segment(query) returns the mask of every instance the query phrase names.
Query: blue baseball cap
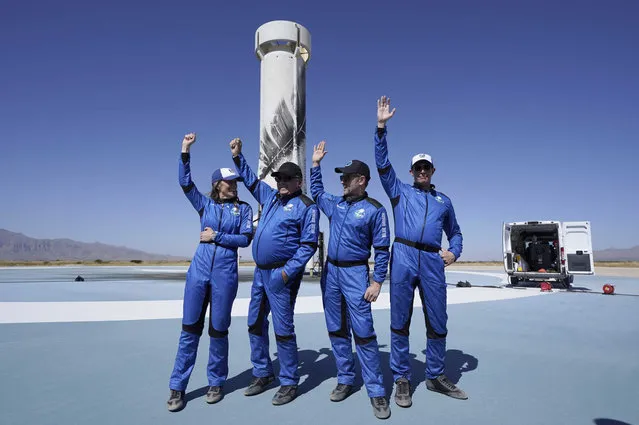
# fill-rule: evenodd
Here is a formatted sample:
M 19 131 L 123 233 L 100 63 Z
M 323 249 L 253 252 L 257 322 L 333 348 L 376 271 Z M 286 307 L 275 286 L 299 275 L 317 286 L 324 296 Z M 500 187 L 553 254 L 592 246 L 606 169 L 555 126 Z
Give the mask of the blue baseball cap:
M 230 181 L 234 180 L 239 181 L 243 181 L 242 177 L 239 176 L 235 171 L 230 168 L 222 168 L 215 170 L 212 174 L 211 180 L 212 184 L 213 184 L 221 180 Z
M 364 176 L 368 179 L 370 179 L 370 170 L 367 164 L 361 161 L 357 160 L 347 161 L 346 166 L 335 168 L 335 173 L 350 174 L 358 174 Z

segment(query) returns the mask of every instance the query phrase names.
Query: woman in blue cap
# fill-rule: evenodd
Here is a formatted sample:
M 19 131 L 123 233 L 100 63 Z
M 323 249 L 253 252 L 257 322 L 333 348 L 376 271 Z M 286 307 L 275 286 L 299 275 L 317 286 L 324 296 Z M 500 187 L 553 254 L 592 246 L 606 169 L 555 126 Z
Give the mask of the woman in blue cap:
M 184 136 L 179 167 L 179 183 L 188 199 L 200 216 L 201 231 L 200 242 L 187 273 L 184 295 L 182 327 L 174 368 L 170 378 L 170 397 L 167 403 L 168 411 L 180 411 L 185 405 L 184 394 L 195 363 L 199 341 L 203 332 L 206 309 L 210 303 L 210 317 L 208 328 L 210 343 L 207 373 L 209 387 L 206 397 L 206 403 L 216 403 L 224 397 L 222 389 L 228 373 L 228 330 L 231 320 L 231 311 L 238 287 L 238 271 L 237 248 L 249 246 L 253 235 L 251 206 L 237 198 L 237 181 L 242 179 L 234 170 L 227 168 L 217 169 L 212 175 L 212 186 L 210 197 L 199 192 L 191 179 L 190 164 L 190 148 L 197 138 L 194 133 Z

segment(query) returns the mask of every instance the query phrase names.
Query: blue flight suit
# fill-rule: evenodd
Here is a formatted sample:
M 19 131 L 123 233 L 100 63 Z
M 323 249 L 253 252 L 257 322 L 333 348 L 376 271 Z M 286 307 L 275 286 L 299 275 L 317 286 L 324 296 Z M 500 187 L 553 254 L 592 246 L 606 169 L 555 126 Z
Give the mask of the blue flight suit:
M 319 212 L 316 204 L 300 191 L 282 198 L 277 191 L 264 182 L 258 179 L 247 163 L 243 155 L 239 155 L 233 158 L 237 170 L 248 189 L 262 208 L 261 217 L 256 230 L 252 247 L 253 258 L 256 264 L 249 308 L 248 321 L 253 377 L 266 377 L 274 375 L 269 353 L 268 316 L 271 311 L 280 365 L 279 381 L 282 386 L 298 385 L 299 380 L 297 346 L 294 328 L 294 307 L 305 267 L 316 251 L 319 231 Z M 285 284 L 281 273 L 283 269 L 289 280 Z
M 170 390 L 185 391 L 195 363 L 199 341 L 203 331 L 207 304 L 210 304 L 210 317 L 208 329 L 210 340 L 207 374 L 209 386 L 223 386 L 228 374 L 228 331 L 231 321 L 231 311 L 238 287 L 238 265 L 237 248 L 248 246 L 252 238 L 252 209 L 249 204 L 236 200 L 218 203 L 199 192 L 191 179 L 189 153 L 182 153 L 179 169 L 179 183 L 187 197 L 199 215 L 201 228 L 209 227 L 218 233 L 210 243 L 200 243 L 197 249 L 187 272 L 184 294 L 182 328 L 174 369 L 170 378 Z
M 411 376 L 409 350 L 409 330 L 412 313 L 415 287 L 419 290 L 427 329 L 426 368 L 426 377 L 431 380 L 444 373 L 444 364 L 446 348 L 447 324 L 446 298 L 447 294 L 443 260 L 439 254 L 443 231 L 447 234 L 449 245 L 449 250 L 458 260 L 462 251 L 462 234 L 456 219 L 451 200 L 432 185 L 430 190 L 425 191 L 400 181 L 389 161 L 386 137 L 387 129 L 376 129 L 375 139 L 375 154 L 376 164 L 383 187 L 390 199 L 394 214 L 395 236 L 391 257 L 390 297 L 391 301 L 391 367 L 395 380 L 404 377 L 410 380 Z
M 330 235 L 328 247 L 328 257 L 322 279 L 322 291 L 326 322 L 338 370 L 338 384 L 353 385 L 355 377 L 354 362 L 351 341 L 351 327 L 362 369 L 363 378 L 369 397 L 380 397 L 385 395 L 379 350 L 376 334 L 374 330 L 371 304 L 363 298 L 369 284 L 369 269 L 368 262 L 372 245 L 375 249 L 375 261 L 373 281 L 383 284 L 388 270 L 390 240 L 386 210 L 379 202 L 365 195 L 357 199 L 347 200 L 342 196 L 335 196 L 325 192 L 322 181 L 321 167 L 311 167 L 311 192 L 320 209 L 330 221 Z

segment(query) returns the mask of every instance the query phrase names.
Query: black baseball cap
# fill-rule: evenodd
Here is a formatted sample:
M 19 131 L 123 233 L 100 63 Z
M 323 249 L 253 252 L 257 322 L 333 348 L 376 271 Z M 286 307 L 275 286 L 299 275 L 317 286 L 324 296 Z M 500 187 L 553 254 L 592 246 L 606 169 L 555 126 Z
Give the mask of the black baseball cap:
M 349 174 L 358 174 L 364 176 L 368 179 L 370 179 L 370 170 L 367 164 L 358 160 L 351 160 L 343 167 L 334 168 L 336 173 Z
M 296 177 L 302 179 L 303 175 L 300 167 L 296 164 L 292 162 L 286 162 L 281 165 L 277 171 L 271 173 L 271 176 L 275 178 L 285 177 L 294 178 Z

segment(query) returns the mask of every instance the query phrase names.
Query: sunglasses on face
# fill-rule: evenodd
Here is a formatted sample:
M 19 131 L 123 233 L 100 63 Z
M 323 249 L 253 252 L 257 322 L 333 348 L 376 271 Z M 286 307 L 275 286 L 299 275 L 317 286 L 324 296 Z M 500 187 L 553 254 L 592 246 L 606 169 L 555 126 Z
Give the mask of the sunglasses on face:
M 413 172 L 416 173 L 427 173 L 431 171 L 432 170 L 432 166 L 428 165 L 421 165 L 413 167 Z
M 279 177 L 274 177 L 275 181 L 278 183 L 280 182 L 287 183 L 297 178 L 293 177 L 285 176 L 277 176 Z
M 341 175 L 340 177 L 340 181 L 343 182 L 349 182 L 356 178 L 361 177 L 362 176 L 358 174 L 349 174 L 345 175 Z

